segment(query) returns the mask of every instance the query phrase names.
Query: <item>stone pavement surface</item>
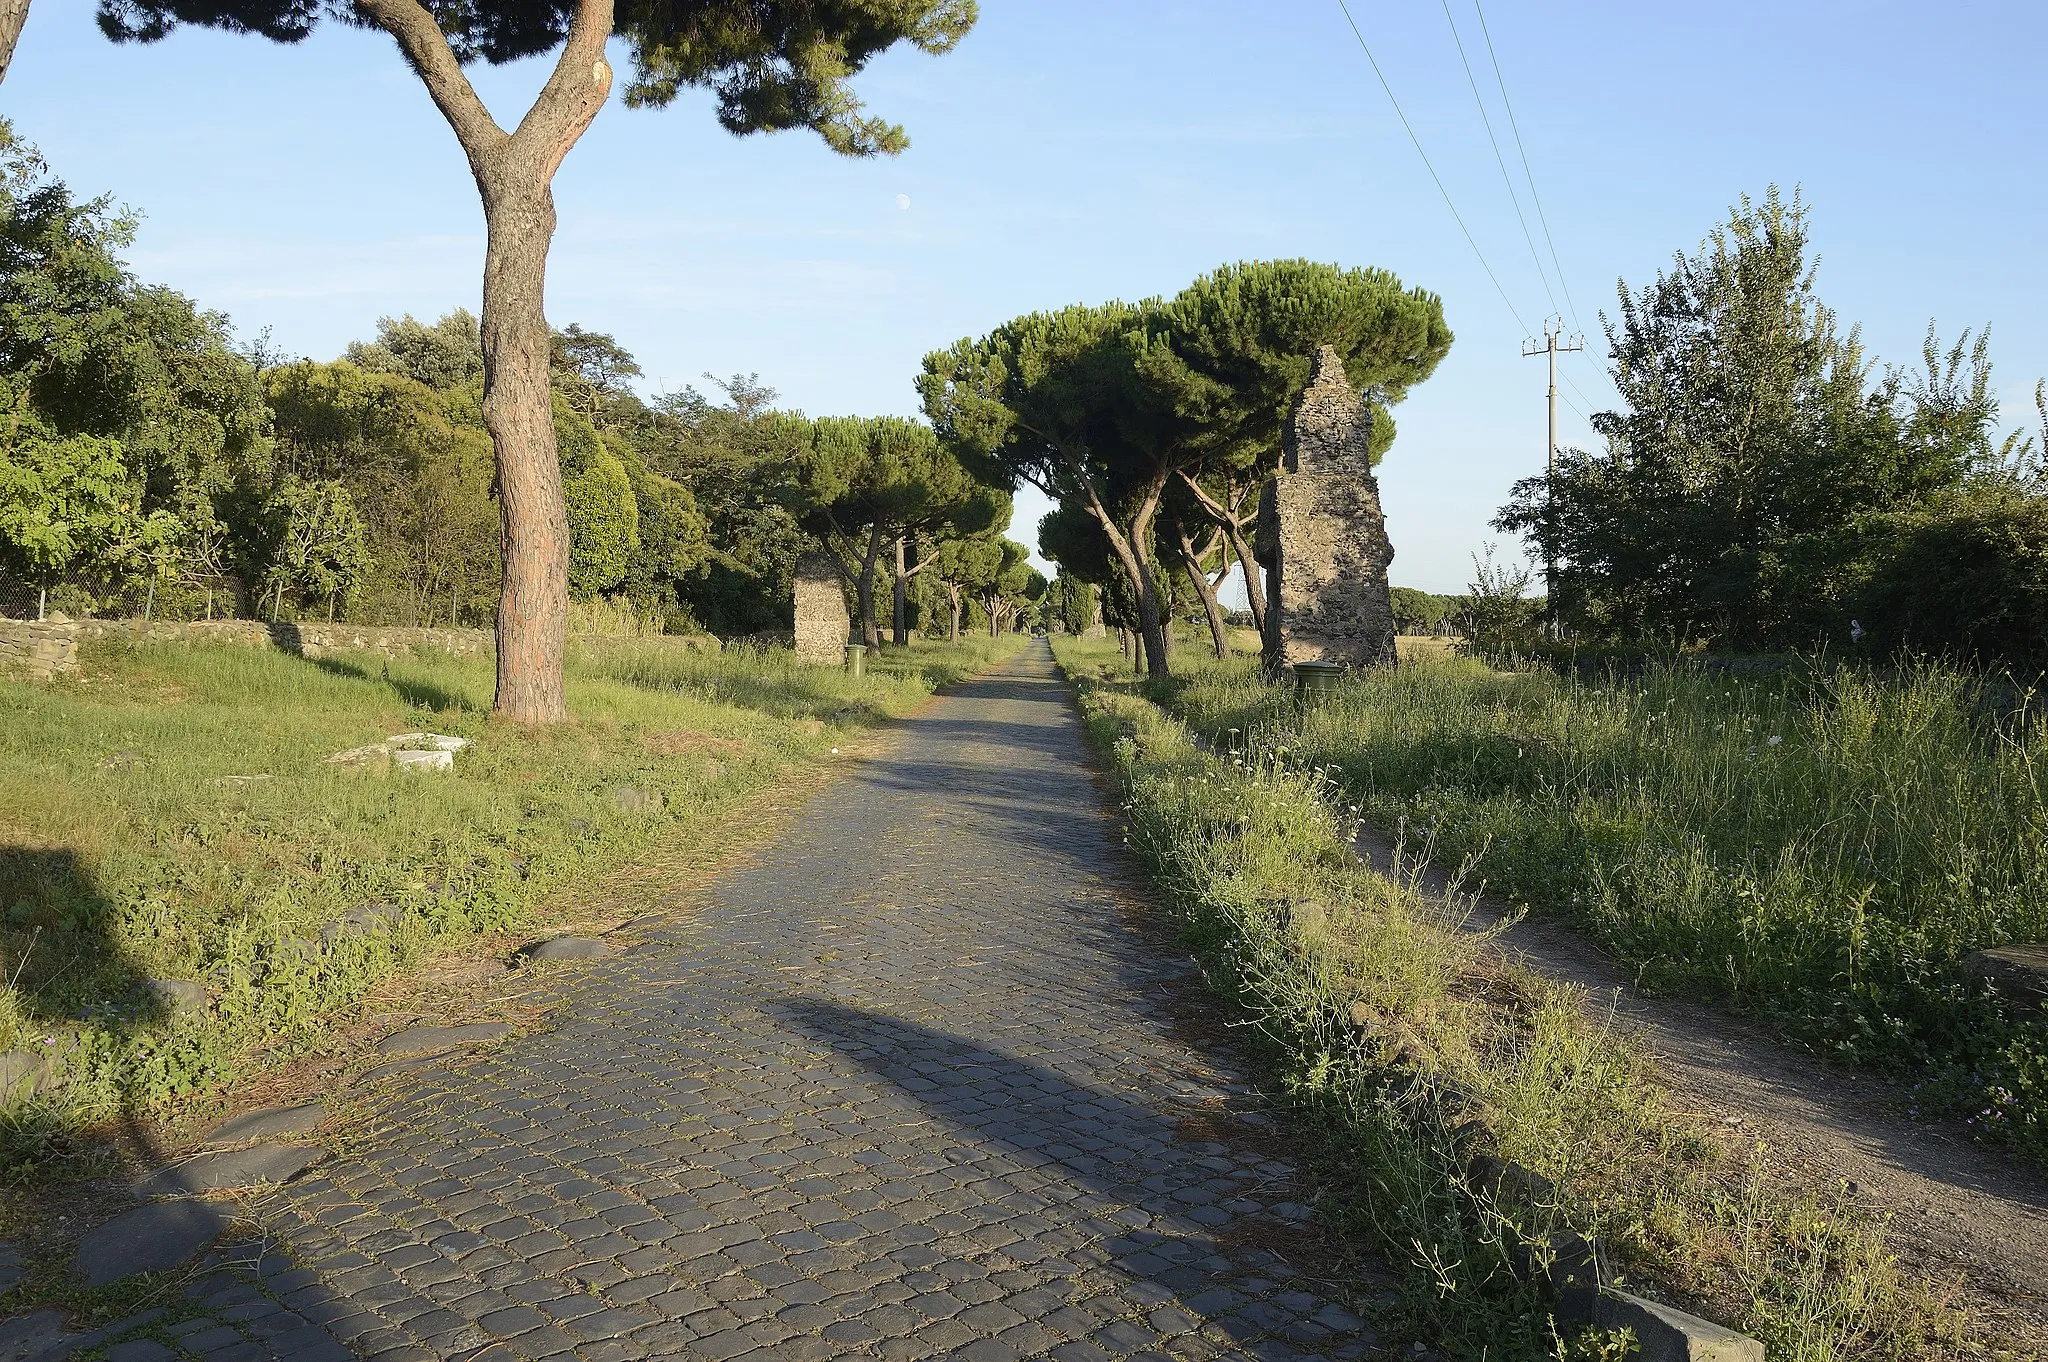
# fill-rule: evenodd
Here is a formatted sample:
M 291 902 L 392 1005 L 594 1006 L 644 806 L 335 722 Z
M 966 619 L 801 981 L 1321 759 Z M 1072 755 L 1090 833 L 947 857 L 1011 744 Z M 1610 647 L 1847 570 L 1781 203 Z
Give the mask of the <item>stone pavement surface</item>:
M 1377 1345 L 1360 1319 L 1303 1282 L 1314 1246 L 1294 1169 L 1201 994 L 1201 980 L 1156 922 L 1132 917 L 1130 868 L 1084 758 L 1078 721 L 1043 643 L 994 674 L 934 701 L 890 750 L 821 794 L 775 847 L 712 886 L 704 903 L 672 909 L 618 957 L 557 967 L 554 1027 L 396 1078 L 375 1130 L 258 1204 L 272 1248 L 204 1278 L 197 1289 L 213 1318 L 177 1326 L 174 1348 L 207 1359 L 765 1359 L 1362 1357 Z M 180 1355 L 149 1341 L 135 1358 Z

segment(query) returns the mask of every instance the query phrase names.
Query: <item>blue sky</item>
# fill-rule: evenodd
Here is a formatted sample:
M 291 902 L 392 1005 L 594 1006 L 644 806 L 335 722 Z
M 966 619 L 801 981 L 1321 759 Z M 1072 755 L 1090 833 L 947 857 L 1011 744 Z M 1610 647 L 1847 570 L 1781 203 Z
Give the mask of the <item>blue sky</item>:
M 1396 118 L 1335 0 L 1181 3 L 984 0 L 982 23 L 954 55 L 889 54 L 858 82 L 873 110 L 907 124 L 913 146 L 899 159 L 843 161 L 808 134 L 735 140 L 717 128 L 701 95 L 660 113 L 608 107 L 559 175 L 549 315 L 613 333 L 640 357 L 652 388 L 752 370 L 809 413 L 916 411 L 911 379 L 924 352 L 1025 310 L 1174 291 L 1200 272 L 1234 259 L 1293 256 L 1384 267 L 1442 296 L 1457 340 L 1440 371 L 1397 411 L 1401 435 L 1380 471 L 1400 584 L 1459 590 L 1511 483 L 1543 460 L 1543 369 L 1518 348 L 1553 306 L 1510 203 L 1440 0 L 1350 0 L 1351 11 L 1521 321 L 1488 280 Z M 1608 400 L 1597 313 L 1705 234 L 1739 193 L 1799 184 L 1812 204 L 1822 295 L 1886 362 L 1913 362 L 1930 319 L 1945 335 L 1989 323 L 2008 425 L 2031 424 L 2031 387 L 2048 369 L 2048 194 L 2040 174 L 2039 54 L 2048 48 L 2048 6 L 1726 0 L 1714 6 L 1493 0 L 1485 14 L 1588 353 L 1565 363 L 1563 439 L 1586 441 L 1583 414 Z M 115 48 L 97 34 L 87 0 L 37 0 L 0 99 L 0 108 L 81 193 L 109 192 L 145 214 L 133 264 L 295 353 L 330 358 L 387 314 L 435 315 L 478 299 L 482 216 L 454 140 L 386 38 L 329 25 L 296 49 L 190 29 L 153 48 Z M 1470 0 L 1450 0 L 1545 265 L 1549 263 Z M 515 121 L 545 70 L 532 64 L 476 74 L 500 121 Z

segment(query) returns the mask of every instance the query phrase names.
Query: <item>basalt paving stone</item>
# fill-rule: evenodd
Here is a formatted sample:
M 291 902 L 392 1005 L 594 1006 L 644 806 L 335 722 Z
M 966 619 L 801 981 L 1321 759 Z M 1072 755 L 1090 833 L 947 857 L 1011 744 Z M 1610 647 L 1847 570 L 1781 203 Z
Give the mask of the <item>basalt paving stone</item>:
M 373 1133 L 255 1204 L 281 1251 L 269 1270 L 239 1268 L 258 1296 L 220 1304 L 247 1317 L 215 1356 L 274 1356 L 317 1325 L 361 1358 L 635 1359 L 1361 1357 L 1377 1346 L 1367 1324 L 1305 1284 L 1293 1264 L 1315 1250 L 1295 1217 L 1302 1194 L 1235 1056 L 1176 1020 L 1206 1015 L 1198 972 L 1127 907 L 1140 888 L 1085 760 L 1077 718 L 1041 643 L 993 675 L 940 698 L 908 724 L 889 756 L 856 769 L 815 799 L 777 845 L 713 885 L 705 903 L 635 921 L 635 950 L 563 965 L 537 980 L 534 1000 L 555 1005 L 551 1028 L 392 1078 Z

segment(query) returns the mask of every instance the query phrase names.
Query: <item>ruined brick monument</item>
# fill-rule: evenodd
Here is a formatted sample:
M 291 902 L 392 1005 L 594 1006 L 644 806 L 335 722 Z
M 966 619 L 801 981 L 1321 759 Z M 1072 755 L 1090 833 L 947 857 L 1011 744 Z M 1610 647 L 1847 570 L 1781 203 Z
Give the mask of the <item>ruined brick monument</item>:
M 1392 664 L 1395 659 L 1394 628 L 1387 571 L 1394 552 L 1387 537 L 1377 483 L 1370 466 L 1371 409 L 1349 383 L 1335 348 L 1324 345 L 1316 356 L 1312 375 L 1285 427 L 1281 468 L 1261 494 L 1254 554 L 1265 569 L 1267 602 L 1263 654 L 1268 668 L 1277 671 L 1301 662 L 1321 661 L 1360 667 Z
M 850 623 L 840 574 L 830 555 L 816 549 L 801 556 L 797 561 L 794 584 L 794 648 L 798 661 L 837 665 L 845 660 Z

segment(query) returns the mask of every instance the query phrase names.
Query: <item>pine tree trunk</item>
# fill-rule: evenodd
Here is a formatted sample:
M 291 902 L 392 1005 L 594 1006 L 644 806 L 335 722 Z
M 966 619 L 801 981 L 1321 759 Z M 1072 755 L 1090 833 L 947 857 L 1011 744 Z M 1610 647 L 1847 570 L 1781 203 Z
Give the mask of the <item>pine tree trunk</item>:
M 1263 638 L 1266 607 L 1266 602 L 1262 579 L 1262 570 L 1256 561 L 1249 542 L 1237 525 L 1227 525 L 1224 531 L 1244 576 L 1248 605 L 1256 629 Z
M 576 0 L 566 39 L 549 79 L 512 133 L 499 127 L 468 81 L 432 10 L 415 0 L 353 0 L 354 13 L 390 33 L 457 136 L 482 198 L 487 234 L 481 325 L 484 368 L 483 418 L 496 450 L 504 569 L 496 627 L 497 667 L 496 713 L 516 721 L 545 724 L 567 718 L 563 673 L 567 599 L 568 532 L 554 432 L 548 363 L 550 336 L 544 310 L 545 268 L 556 216 L 549 186 L 556 171 L 605 103 L 613 78 L 604 50 L 614 28 L 614 0 Z
M 1207 621 L 1211 631 L 1214 650 L 1218 660 L 1229 657 L 1227 625 L 1221 608 L 1217 586 L 1208 579 L 1192 549 L 1185 539 L 1181 539 L 1177 546 L 1183 568 L 1191 584 L 1203 601 Z
M 893 643 L 899 647 L 907 647 L 909 643 L 907 619 L 907 588 L 909 579 L 906 558 L 906 544 L 904 536 L 898 536 L 895 541 L 895 565 L 893 589 Z
M 30 0 L 0 0 L 0 81 L 4 81 L 13 53 L 26 20 L 30 6 Z
M 870 531 L 869 541 L 856 584 L 857 607 L 862 631 L 862 640 L 872 656 L 880 652 L 880 635 L 875 616 L 874 577 L 883 542 L 881 525 L 877 523 Z
M 495 194 L 487 183 L 484 191 L 488 235 L 481 324 L 484 365 L 483 420 L 492 436 L 497 457 L 504 567 L 496 625 L 497 665 L 496 713 L 522 723 L 551 723 L 567 718 L 563 658 L 566 629 L 569 536 L 552 412 L 549 361 L 550 335 L 543 304 L 546 261 L 556 217 L 547 185 L 523 185 Z

